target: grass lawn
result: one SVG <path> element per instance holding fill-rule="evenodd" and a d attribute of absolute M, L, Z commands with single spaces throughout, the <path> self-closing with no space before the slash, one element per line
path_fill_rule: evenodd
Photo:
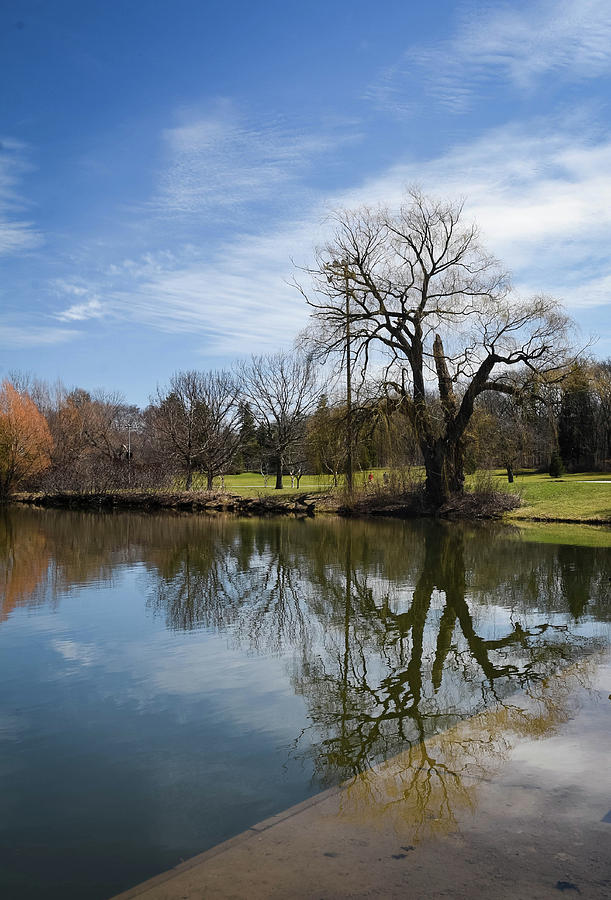
<path fill-rule="evenodd" d="M 270 494 L 289 495 L 297 493 L 297 487 L 291 488 L 291 481 L 290 476 L 283 476 L 283 490 L 275 491 L 275 476 L 269 476 L 266 488 L 261 473 L 247 472 L 236 475 L 226 475 L 224 479 L 225 489 L 230 492 L 246 497 L 255 497 L 262 494 Z M 333 478 L 325 476 L 303 475 L 300 482 L 299 493 L 309 493 L 328 490 L 333 484 Z M 194 481 L 194 489 L 205 489 L 206 485 L 205 478 L 199 478 L 195 476 Z M 220 479 L 216 478 L 214 484 L 216 489 L 220 488 Z"/>
<path fill-rule="evenodd" d="M 300 493 L 326 492 L 333 488 L 333 478 L 329 475 L 303 475 L 300 482 L 299 490 L 295 487 L 291 487 L 291 480 L 289 475 L 283 475 L 283 488 L 280 492 L 275 490 L 275 476 L 270 475 L 265 486 L 263 477 L 260 473 L 252 472 L 247 472 L 236 475 L 226 475 L 224 481 L 226 490 L 247 497 L 255 497 L 261 494 L 269 494 L 290 495 Z M 206 485 L 205 478 L 196 476 L 193 483 L 194 489 L 205 489 Z M 357 472 L 355 476 L 355 484 L 364 483 L 369 473 Z M 371 471 L 376 478 L 382 479 L 384 469 L 372 469 Z M 220 479 L 216 478 L 214 482 L 215 489 L 220 487 Z"/>
<path fill-rule="evenodd" d="M 521 507 L 506 514 L 505 518 L 509 521 L 516 521 L 534 519 L 562 519 L 576 522 L 611 521 L 611 476 L 598 473 L 580 473 L 572 475 L 565 475 L 559 479 L 553 479 L 549 475 L 530 473 L 522 475 L 517 475 L 513 485 L 509 485 L 500 475 L 495 475 L 494 480 L 504 485 L 505 489 L 513 490 L 519 493 L 523 502 Z M 603 485 L 596 481 L 604 481 Z"/>

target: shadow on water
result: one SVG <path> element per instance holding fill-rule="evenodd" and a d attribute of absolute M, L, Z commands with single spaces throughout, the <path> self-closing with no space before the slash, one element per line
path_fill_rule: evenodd
<path fill-rule="evenodd" d="M 577 693 L 587 687 L 591 668 L 608 642 L 610 555 L 607 549 L 521 542 L 501 528 L 429 523 L 209 519 L 15 510 L 3 513 L 0 522 L 0 583 L 4 586 L 0 623 L 24 606 L 60 608 L 63 596 L 75 585 L 110 584 L 123 568 L 137 566 L 144 574 L 145 608 L 141 614 L 161 620 L 173 635 L 202 631 L 223 635 L 235 652 L 280 658 L 293 695 L 307 710 L 302 724 L 285 749 L 284 762 L 298 761 L 318 786 L 345 783 L 341 812 L 349 818 L 391 816 L 413 839 L 454 826 L 457 809 L 473 807 L 475 781 L 495 771 L 519 738 L 545 736 L 570 717 Z M 239 687 L 247 698 L 248 684 Z"/>

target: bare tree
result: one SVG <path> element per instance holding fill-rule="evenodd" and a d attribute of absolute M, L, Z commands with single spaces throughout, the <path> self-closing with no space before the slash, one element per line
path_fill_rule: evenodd
<path fill-rule="evenodd" d="M 126 404 L 123 396 L 118 392 L 97 391 L 92 394 L 82 389 L 75 389 L 67 395 L 66 404 L 73 409 L 74 425 L 79 431 L 83 444 L 87 447 L 95 450 L 104 457 L 114 462 L 127 458 L 127 434 L 128 424 L 136 419 L 139 414 L 137 407 Z"/>
<path fill-rule="evenodd" d="M 177 465 L 186 477 L 186 489 L 191 490 L 195 470 L 200 469 L 206 473 L 208 490 L 212 489 L 214 476 L 224 474 L 239 449 L 240 437 L 236 422 L 238 389 L 235 380 L 231 374 L 225 371 L 207 372 L 188 371 L 175 374 L 171 379 L 169 387 L 164 390 L 158 389 L 157 394 L 148 411 L 149 424 L 155 433 L 163 454 Z"/>
<path fill-rule="evenodd" d="M 328 351 L 344 348 L 348 323 L 355 355 L 364 371 L 373 361 L 382 367 L 386 390 L 404 410 L 416 431 L 426 469 L 426 492 L 435 509 L 444 504 L 451 494 L 463 491 L 463 438 L 478 396 L 487 390 L 514 394 L 517 387 L 510 370 L 519 366 L 528 376 L 520 380 L 522 387 L 542 378 L 559 378 L 565 373 L 570 354 L 568 341 L 569 321 L 556 301 L 543 297 L 520 301 L 511 294 L 508 277 L 479 244 L 476 227 L 461 224 L 462 206 L 432 200 L 414 191 L 396 215 L 384 209 L 339 212 L 336 216 L 337 229 L 333 241 L 317 253 L 317 264 L 312 270 L 316 294 L 305 296 L 325 330 L 321 340 Z"/>
<path fill-rule="evenodd" d="M 275 463 L 276 475 L 275 489 L 283 489 L 283 470 L 287 455 L 299 443 L 303 434 L 306 418 L 315 407 L 321 391 L 317 383 L 316 365 L 311 355 L 295 352 L 280 352 L 269 355 L 252 356 L 250 361 L 239 365 L 239 378 L 243 398 L 248 402 L 257 423 L 265 434 L 265 439 Z"/>
<path fill-rule="evenodd" d="M 307 426 L 307 446 L 311 462 L 316 472 L 324 472 L 332 475 L 335 487 L 339 482 L 339 475 L 345 468 L 347 449 L 345 418 L 345 406 L 341 405 L 331 406 L 327 397 L 323 394 L 314 413 L 309 419 Z"/>

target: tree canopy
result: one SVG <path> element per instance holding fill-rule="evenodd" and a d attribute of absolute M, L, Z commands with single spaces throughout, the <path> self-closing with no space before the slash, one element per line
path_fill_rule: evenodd
<path fill-rule="evenodd" d="M 38 474 L 51 464 L 52 438 L 46 421 L 27 392 L 19 392 L 10 381 L 5 380 L 0 387 L 0 499 L 5 500 L 17 486 L 27 478 Z"/>

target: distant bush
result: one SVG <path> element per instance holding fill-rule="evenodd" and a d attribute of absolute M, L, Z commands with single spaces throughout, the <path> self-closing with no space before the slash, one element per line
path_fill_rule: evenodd
<path fill-rule="evenodd" d="M 351 493 L 343 492 L 338 510 L 340 515 L 364 515 L 401 517 L 406 518 L 435 515 L 447 518 L 460 518 L 471 519 L 500 517 L 503 513 L 520 505 L 521 499 L 516 493 L 497 489 L 490 472 L 480 473 L 474 480 L 473 488 L 463 493 L 452 495 L 442 507 L 437 510 L 429 504 L 421 475 L 417 471 L 407 468 L 390 472 L 384 477 L 358 487 Z"/>
<path fill-rule="evenodd" d="M 558 452 L 555 452 L 552 456 L 550 462 L 548 471 L 550 476 L 554 478 L 560 478 L 565 472 L 564 466 L 561 458 Z"/>

